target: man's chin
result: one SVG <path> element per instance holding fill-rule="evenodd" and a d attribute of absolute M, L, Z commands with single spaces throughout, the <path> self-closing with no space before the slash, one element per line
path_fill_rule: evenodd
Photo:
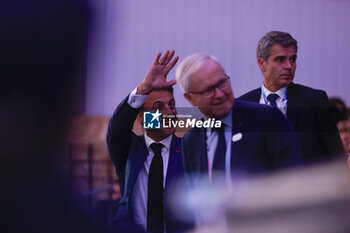
<path fill-rule="evenodd" d="M 232 103 L 228 101 L 224 103 L 223 104 L 218 106 L 214 108 L 214 114 L 216 119 L 220 119 L 226 116 L 231 110 L 233 106 L 233 103 Z"/>
<path fill-rule="evenodd" d="M 168 136 L 169 136 L 175 133 L 176 132 L 176 128 L 172 127 L 168 128 L 163 128 L 162 130 L 163 134 L 167 135 Z"/>
<path fill-rule="evenodd" d="M 231 108 L 229 107 L 219 107 L 215 108 L 212 108 L 210 112 L 207 114 L 205 114 L 207 118 L 211 118 L 220 119 L 224 117 L 230 112 Z"/>
<path fill-rule="evenodd" d="M 211 118 L 217 119 L 221 119 L 225 117 L 229 112 L 230 111 L 222 111 L 224 112 L 215 113 L 215 115 Z"/>
<path fill-rule="evenodd" d="M 208 107 L 205 107 L 199 108 L 202 113 L 208 118 L 211 118 L 220 119 L 224 117 L 231 111 L 233 104 L 229 103 L 224 103 L 226 104 L 212 106 Z"/>
<path fill-rule="evenodd" d="M 293 77 L 285 77 L 283 80 L 284 87 L 285 86 L 291 84 L 293 80 Z"/>
<path fill-rule="evenodd" d="M 147 131 L 147 135 L 154 140 L 158 140 L 160 141 L 175 133 L 176 130 L 177 129 L 172 127 L 170 128 L 152 129 L 148 129 Z"/>

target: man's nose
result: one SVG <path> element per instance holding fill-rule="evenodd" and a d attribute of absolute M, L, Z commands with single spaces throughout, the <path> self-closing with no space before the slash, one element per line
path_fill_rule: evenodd
<path fill-rule="evenodd" d="M 166 106 L 163 111 L 164 113 L 169 114 L 176 114 L 176 108 L 174 107 Z"/>
<path fill-rule="evenodd" d="M 292 64 L 291 61 L 287 60 L 286 61 L 286 69 L 291 69 L 292 68 Z"/>
<path fill-rule="evenodd" d="M 214 91 L 215 89 L 215 97 L 218 98 L 219 98 L 225 95 L 224 91 L 222 91 L 219 87 L 215 87 Z"/>

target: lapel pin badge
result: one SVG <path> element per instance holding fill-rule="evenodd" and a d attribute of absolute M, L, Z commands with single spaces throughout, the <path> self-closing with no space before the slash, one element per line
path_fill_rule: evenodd
<path fill-rule="evenodd" d="M 236 142 L 242 139 L 243 136 L 242 133 L 237 133 L 232 136 L 232 141 L 235 142 Z"/>

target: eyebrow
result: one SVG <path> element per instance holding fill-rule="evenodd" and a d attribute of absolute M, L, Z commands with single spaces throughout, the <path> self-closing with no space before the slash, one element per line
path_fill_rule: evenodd
<path fill-rule="evenodd" d="M 161 101 L 156 100 L 150 104 L 152 105 L 150 106 L 154 107 L 154 105 L 161 104 Z"/>
<path fill-rule="evenodd" d="M 223 82 L 224 81 L 226 81 L 227 76 L 223 76 L 225 77 L 220 80 L 215 84 L 209 87 L 203 91 L 202 92 L 208 91 L 209 90 L 215 87 L 219 84 Z"/>
<path fill-rule="evenodd" d="M 275 55 L 275 57 L 288 57 L 285 55 Z M 294 54 L 289 57 L 292 57 L 297 56 L 297 54 Z"/>
<path fill-rule="evenodd" d="M 276 56 L 274 59 L 274 60 L 281 59 L 281 58 L 286 59 L 287 57 L 288 56 L 278 55 L 280 56 Z"/>
<path fill-rule="evenodd" d="M 156 104 L 164 104 L 165 103 L 165 104 L 173 102 L 175 102 L 175 99 L 173 98 L 171 98 L 167 103 L 163 102 L 164 101 L 157 100 L 152 103 L 152 107 L 153 106 Z"/>

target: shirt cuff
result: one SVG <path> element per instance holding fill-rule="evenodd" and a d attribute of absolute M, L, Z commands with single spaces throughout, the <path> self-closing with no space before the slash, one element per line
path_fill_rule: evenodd
<path fill-rule="evenodd" d="M 142 95 L 136 94 L 137 90 L 137 86 L 130 94 L 127 103 L 133 108 L 141 108 L 145 102 L 148 96 L 149 95 Z"/>

